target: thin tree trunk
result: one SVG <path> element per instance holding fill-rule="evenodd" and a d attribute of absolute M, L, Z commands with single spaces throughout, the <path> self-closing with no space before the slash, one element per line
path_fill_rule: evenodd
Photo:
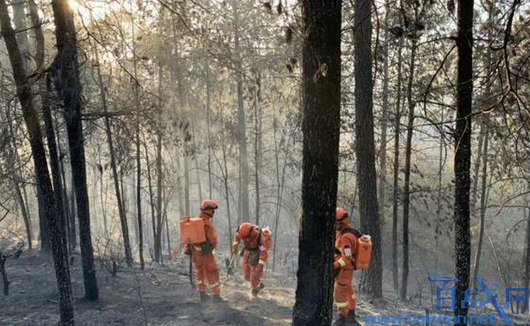
<path fill-rule="evenodd" d="M 262 118 L 263 116 L 261 106 L 261 76 L 259 73 L 256 77 L 256 85 L 255 104 L 254 139 L 254 153 L 255 169 L 254 173 L 255 185 L 256 198 L 255 211 L 255 216 L 256 224 L 259 225 L 260 223 L 260 181 L 259 177 L 261 166 L 262 154 L 261 156 L 262 148 Z M 275 239 L 278 237 L 276 235 Z"/>
<path fill-rule="evenodd" d="M 393 204 L 392 237 L 392 265 L 393 285 L 396 296 L 398 294 L 399 286 L 398 252 L 398 224 L 399 192 L 399 177 L 400 171 L 399 167 L 400 157 L 400 144 L 401 122 L 401 91 L 402 69 L 402 40 L 400 40 L 398 45 L 397 90 L 397 95 L 394 130 L 394 150 L 393 173 Z"/>
<path fill-rule="evenodd" d="M 526 234 L 526 247 L 525 254 L 523 264 L 525 267 L 524 271 L 523 284 L 523 288 L 529 288 L 530 284 L 530 206 L 528 209 L 527 227 Z"/>
<path fill-rule="evenodd" d="M 403 249 L 402 272 L 401 300 L 405 301 L 407 294 L 409 267 L 409 225 L 410 203 L 410 185 L 411 165 L 412 143 L 414 124 L 414 113 L 415 103 L 412 98 L 415 65 L 416 49 L 416 39 L 412 39 L 407 91 L 408 113 L 408 119 L 405 154 L 404 188 L 403 211 Z"/>
<path fill-rule="evenodd" d="M 387 141 L 388 117 L 388 112 L 389 72 L 388 64 L 389 58 L 389 33 L 385 31 L 385 39 L 382 50 L 384 58 L 383 65 L 383 90 L 381 126 L 381 142 L 379 152 L 379 175 L 380 175 L 378 188 L 379 192 L 379 209 L 381 225 L 381 234 L 383 234 L 383 229 L 385 222 L 386 191 L 386 181 Z M 384 3 L 386 12 L 384 25 L 386 30 L 388 29 L 389 6 L 388 1 Z"/>
<path fill-rule="evenodd" d="M 465 300 L 465 292 L 469 285 L 471 243 L 470 242 L 470 170 L 471 148 L 471 135 L 472 125 L 471 121 L 473 88 L 473 51 L 472 47 L 473 39 L 473 0 L 458 0 L 457 22 L 458 32 L 456 41 L 458 49 L 457 70 L 457 107 L 455 137 L 455 156 L 454 161 L 455 195 L 454 217 L 455 223 L 455 263 L 456 277 L 461 281 L 456 283 L 456 303 Z M 455 316 L 467 316 L 468 309 L 456 304 Z"/>
<path fill-rule="evenodd" d="M 374 125 L 373 110 L 373 104 L 372 51 L 371 47 L 372 41 L 372 25 L 371 21 L 372 3 L 364 0 L 354 0 L 354 14 L 355 28 L 353 29 L 355 66 L 355 126 L 356 144 L 355 149 L 357 161 L 357 180 L 359 191 L 359 210 L 362 230 L 371 235 L 373 246 L 372 256 L 369 269 L 363 283 L 363 289 L 374 298 L 382 298 L 382 258 L 379 209 L 377 197 L 377 178 L 375 164 Z"/>
<path fill-rule="evenodd" d="M 48 75 L 45 81 L 47 86 L 44 88 L 46 92 L 44 96 L 42 105 L 43 117 L 45 124 L 46 135 L 49 154 L 50 158 L 50 162 L 55 199 L 57 218 L 59 222 L 59 225 L 62 229 L 62 233 L 66 235 L 66 219 L 62 194 L 63 192 L 63 187 L 60 170 L 59 156 L 56 142 L 49 97 L 52 91 L 51 79 Z M 63 239 L 64 243 L 64 247 L 67 248 L 66 236 Z"/>
<path fill-rule="evenodd" d="M 151 209 L 151 220 L 153 232 L 153 236 L 154 256 L 154 260 L 160 263 L 160 258 L 159 247 L 157 244 L 157 242 L 160 237 L 158 234 L 157 211 L 157 207 L 155 201 L 155 195 L 152 181 L 151 162 L 149 158 L 149 152 L 147 146 L 147 142 L 145 142 L 144 147 L 146 155 L 146 166 L 148 179 L 149 201 Z"/>
<path fill-rule="evenodd" d="M 249 221 L 249 216 L 250 212 L 249 207 L 249 172 L 247 148 L 246 123 L 244 103 L 244 96 L 243 73 L 242 58 L 240 54 L 239 25 L 239 19 L 238 0 L 232 0 L 232 6 L 234 18 L 234 46 L 237 94 L 237 117 L 238 125 L 237 138 L 239 146 L 239 156 L 241 177 L 240 192 L 241 213 L 239 222 L 244 221 Z"/>
<path fill-rule="evenodd" d="M 211 93 L 210 74 L 210 70 L 209 63 L 207 60 L 206 65 L 206 107 L 207 129 L 207 133 L 208 155 L 208 159 L 207 163 L 208 171 L 208 194 L 209 194 L 208 198 L 212 198 L 212 182 L 211 159 L 211 154 L 212 149 L 211 142 L 211 123 L 210 119 L 211 107 Z"/>
<path fill-rule="evenodd" d="M 99 292 L 94 264 L 92 241 L 91 237 L 89 203 L 86 178 L 86 167 L 83 130 L 81 116 L 82 109 L 81 92 L 82 88 L 79 77 L 76 33 L 72 11 L 67 0 L 52 0 L 52 6 L 54 14 L 56 39 L 58 51 L 56 63 L 58 76 L 58 89 L 63 106 L 70 150 L 70 154 L 77 204 L 77 215 L 79 222 L 79 229 L 85 291 L 85 298 L 89 300 L 98 300 Z"/>
<path fill-rule="evenodd" d="M 41 131 L 37 113 L 34 107 L 31 89 L 23 63 L 21 54 L 16 41 L 16 34 L 12 27 L 7 6 L 5 0 L 0 0 L 0 22 L 3 38 L 5 42 L 12 68 L 16 87 L 17 96 L 23 111 L 24 120 L 28 131 L 30 144 L 38 187 L 41 191 L 44 204 L 47 223 L 50 231 L 52 251 L 59 295 L 60 317 L 59 326 L 74 326 L 74 317 L 71 294 L 71 285 L 67 252 L 63 230 L 57 217 L 56 210 L 55 197 L 50 179 Z"/>
<path fill-rule="evenodd" d="M 277 127 L 278 125 L 276 117 L 276 108 L 273 104 L 273 134 L 275 150 L 275 159 L 277 190 L 277 201 L 276 206 L 275 217 L 274 230 L 279 230 L 279 225 L 281 210 L 283 202 L 283 193 L 284 191 L 285 177 L 287 156 L 287 152 L 284 151 L 284 162 L 281 173 L 279 163 L 280 159 L 280 151 L 279 144 L 277 138 Z M 273 261 L 272 268 L 275 272 L 277 253 L 276 255 L 277 247 L 277 243 L 280 236 L 280 232 L 277 232 L 273 240 Z M 280 143 L 282 143 L 284 139 L 283 134 Z"/>
<path fill-rule="evenodd" d="M 141 130 L 140 117 L 141 119 L 140 111 L 139 88 L 137 77 L 138 76 L 137 71 L 136 45 L 135 30 L 135 24 L 133 18 L 131 25 L 132 33 L 133 51 L 134 87 L 133 85 L 136 112 L 135 117 L 135 129 L 136 151 L 136 183 L 137 181 L 136 190 L 137 217 L 138 229 L 138 242 L 139 240 L 138 248 L 140 260 L 141 270 L 144 270 L 144 264 L 143 249 L 144 245 L 143 236 L 142 216 L 141 181 L 141 153 L 140 146 L 141 148 L 140 135 Z M 132 260 L 131 265 L 132 267 Z"/>
<path fill-rule="evenodd" d="M 162 199 L 163 181 L 162 158 L 162 112 L 162 100 L 163 96 L 162 91 L 162 68 L 159 64 L 159 97 L 161 100 L 159 101 L 158 120 L 159 125 L 157 132 L 157 152 L 156 163 L 157 185 L 157 198 L 156 205 L 157 209 L 156 222 L 156 229 L 154 233 L 155 239 L 154 243 L 155 249 L 155 258 L 158 262 L 162 256 L 162 232 L 163 228 L 162 219 Z"/>
<path fill-rule="evenodd" d="M 444 163 L 445 161 L 443 157 L 444 151 L 444 143 L 443 136 L 441 133 L 439 143 L 439 156 L 438 179 L 437 202 L 436 216 L 435 233 L 435 247 L 439 249 L 439 242 L 441 233 L 440 229 L 440 225 L 442 213 L 442 182 Z M 438 267 L 440 251 L 436 249 L 435 258 L 435 271 L 438 271 Z M 444 121 L 444 110 L 442 107 L 441 114 L 441 121 Z M 444 97 L 442 95 L 442 103 Z"/>
<path fill-rule="evenodd" d="M 107 114 L 104 119 L 105 125 L 105 131 L 107 138 L 107 143 L 109 150 L 110 162 L 114 186 L 115 196 L 118 207 L 118 211 L 119 215 L 126 260 L 127 266 L 132 266 L 132 253 L 131 249 L 128 222 L 125 211 L 121 195 L 120 187 L 117 168 L 114 145 L 112 134 L 112 128 L 110 119 Z M 96 47 L 95 51 L 97 66 L 96 70 L 97 74 L 100 91 L 101 101 L 104 112 L 108 114 L 108 104 L 99 61 L 98 50 Z"/>
<path fill-rule="evenodd" d="M 37 71 L 39 71 L 43 68 L 45 51 L 44 46 L 44 36 L 40 23 L 40 19 L 37 6 L 33 0 L 29 0 L 29 11 L 32 23 L 35 39 L 36 49 L 35 58 L 37 65 Z M 38 209 L 40 232 L 41 251 L 48 252 L 51 250 L 50 233 L 46 220 L 43 196 L 39 187 L 37 187 Z"/>
<path fill-rule="evenodd" d="M 482 167 L 480 203 L 480 228 L 477 247 L 476 251 L 474 264 L 473 277 L 471 281 L 474 285 L 479 272 L 481 255 L 483 243 L 485 226 L 485 222 L 487 207 L 487 200 L 486 196 L 488 169 L 487 170 L 488 157 L 489 135 L 489 128 L 487 120 L 483 121 L 484 133 L 483 138 L 484 136 L 482 155 Z"/>
<path fill-rule="evenodd" d="M 341 60 L 340 56 L 341 16 L 342 0 L 303 0 L 301 3 L 305 35 L 302 48 L 303 68 L 302 90 L 303 102 L 303 119 L 302 123 L 303 139 L 302 214 L 300 221 L 298 275 L 295 306 L 293 312 L 293 325 L 329 325 L 332 319 L 333 268 L 334 220 L 337 196 L 340 116 L 340 91 Z"/>
<path fill-rule="evenodd" d="M 32 234 L 31 227 L 30 218 L 28 214 L 20 186 L 17 180 L 13 183 L 15 190 L 16 197 L 19 204 L 19 205 L 23 219 L 26 231 L 27 238 L 28 242 L 28 247 L 30 251 L 33 247 L 32 242 Z"/>

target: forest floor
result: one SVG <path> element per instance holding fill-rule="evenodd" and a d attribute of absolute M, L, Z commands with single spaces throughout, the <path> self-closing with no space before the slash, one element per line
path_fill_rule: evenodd
<path fill-rule="evenodd" d="M 264 280 L 266 287 L 260 294 L 260 299 L 250 300 L 248 287 L 239 274 L 228 276 L 223 264 L 219 261 L 222 287 L 221 292 L 226 302 L 217 304 L 210 302 L 201 305 L 196 291 L 191 288 L 188 275 L 188 265 L 186 260 L 164 266 L 156 264 L 146 264 L 146 270 L 122 268 L 114 278 L 98 265 L 97 272 L 100 290 L 100 301 L 90 302 L 83 299 L 82 274 L 79 257 L 76 255 L 71 272 L 74 292 L 76 325 L 85 326 L 121 325 L 128 326 L 158 326 L 246 325 L 259 326 L 264 325 L 279 326 L 290 325 L 295 293 L 295 282 L 292 276 L 271 275 L 268 271 Z M 56 325 L 58 317 L 55 276 L 51 259 L 42 257 L 36 252 L 24 253 L 18 260 L 9 260 L 6 267 L 11 283 L 9 297 L 0 296 L 0 326 L 47 326 Z M 365 302 L 361 300 L 357 311 L 358 316 L 424 314 L 426 310 L 409 305 L 378 303 L 376 308 L 369 302 Z M 530 325 L 530 321 L 518 319 L 515 325 Z M 366 325 L 360 316 L 361 325 Z"/>

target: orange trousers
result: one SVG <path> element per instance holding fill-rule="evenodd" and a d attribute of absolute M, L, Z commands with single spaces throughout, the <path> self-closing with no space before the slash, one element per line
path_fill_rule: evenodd
<path fill-rule="evenodd" d="M 250 253 L 248 250 L 244 250 L 243 258 L 242 263 L 242 269 L 244 277 L 246 281 L 250 282 L 251 288 L 254 288 L 259 287 L 263 273 L 263 269 L 259 272 L 256 271 L 256 267 L 260 264 L 258 264 L 254 266 L 250 266 Z"/>
<path fill-rule="evenodd" d="M 340 314 L 345 317 L 347 316 L 350 311 L 355 310 L 356 306 L 356 297 L 354 289 L 352 284 L 353 280 L 354 269 L 341 269 L 338 275 L 335 280 L 334 287 L 334 298 L 335 304 L 339 310 Z"/>
<path fill-rule="evenodd" d="M 212 252 L 206 254 L 202 254 L 194 250 L 193 252 L 192 259 L 195 271 L 197 286 L 199 292 L 205 292 L 207 287 L 210 289 L 213 295 L 219 295 L 220 291 L 219 280 L 219 271 L 216 262 L 215 258 Z"/>

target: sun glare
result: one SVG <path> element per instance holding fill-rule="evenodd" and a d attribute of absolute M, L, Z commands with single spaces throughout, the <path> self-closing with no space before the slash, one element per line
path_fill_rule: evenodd
<path fill-rule="evenodd" d="M 73 0 L 69 0 L 69 4 L 71 8 L 78 17 L 84 21 L 99 20 L 104 19 L 106 14 L 111 10 L 107 3 L 100 1 L 87 1 L 79 0 L 77 1 Z"/>

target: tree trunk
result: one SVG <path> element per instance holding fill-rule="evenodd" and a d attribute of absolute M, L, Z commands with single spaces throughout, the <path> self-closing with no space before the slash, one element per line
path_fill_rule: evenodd
<path fill-rule="evenodd" d="M 237 96 L 237 115 L 238 127 L 237 138 L 239 146 L 239 155 L 241 179 L 240 190 L 241 215 L 239 218 L 238 222 L 249 221 L 249 216 L 250 212 L 249 207 L 249 173 L 247 147 L 246 124 L 244 101 L 243 70 L 242 59 L 240 52 L 239 27 L 239 19 L 238 0 L 232 0 L 232 4 L 234 19 L 234 47 L 236 76 Z"/>
<path fill-rule="evenodd" d="M 278 142 L 277 137 L 277 130 L 278 124 L 276 116 L 276 108 L 273 104 L 273 135 L 275 150 L 275 166 L 276 174 L 277 192 L 275 218 L 274 226 L 274 230 L 279 230 L 279 224 L 281 212 L 283 201 L 283 196 L 285 183 L 286 163 L 287 157 L 287 153 L 284 149 L 284 163 L 280 172 L 280 143 L 288 143 L 283 141 L 285 139 L 283 133 L 280 142 Z M 276 267 L 277 247 L 277 243 L 280 236 L 280 232 L 277 232 L 273 240 L 273 255 L 272 268 L 274 273 Z M 282 149 L 286 148 L 282 145 Z"/>
<path fill-rule="evenodd" d="M 31 223 L 23 196 L 22 195 L 21 187 L 17 181 L 15 181 L 14 184 L 15 192 L 17 200 L 19 203 L 19 205 L 23 219 L 26 231 L 27 238 L 28 242 L 28 246 L 29 250 L 32 250 L 33 246 L 32 245 L 32 238 Z"/>
<path fill-rule="evenodd" d="M 332 319 L 333 268 L 332 264 L 334 251 L 334 220 L 337 195 L 340 118 L 340 100 L 341 60 L 340 56 L 341 18 L 342 0 L 302 0 L 302 10 L 305 35 L 302 48 L 303 64 L 302 94 L 303 98 L 303 119 L 302 123 L 303 143 L 302 216 L 300 220 L 298 275 L 296 301 L 293 312 L 293 325 L 329 325 Z"/>
<path fill-rule="evenodd" d="M 9 287 L 10 283 L 8 278 L 7 273 L 5 269 L 5 265 L 7 258 L 3 256 L 2 252 L 0 252 L 0 275 L 2 276 L 3 290 L 3 294 L 4 296 L 8 296 L 9 294 Z"/>
<path fill-rule="evenodd" d="M 385 38 L 382 50 L 384 58 L 383 65 L 383 92 L 381 126 L 381 140 L 379 152 L 379 184 L 378 188 L 379 192 L 379 209 L 381 225 L 381 234 L 383 234 L 383 229 L 385 222 L 386 191 L 386 176 L 387 146 L 388 113 L 389 72 L 388 62 L 389 60 L 389 35 L 388 31 L 384 31 Z M 388 1 L 385 4 L 385 12 L 386 10 L 384 25 L 386 30 L 388 29 L 389 13 L 389 6 Z"/>
<path fill-rule="evenodd" d="M 524 267 L 525 265 L 523 283 L 523 288 L 529 288 L 530 284 L 530 206 L 528 209 L 527 227 L 526 234 L 526 242 L 525 259 L 523 262 Z"/>
<path fill-rule="evenodd" d="M 408 81 L 407 91 L 408 113 L 408 118 L 406 142 L 405 155 L 404 185 L 403 206 L 403 250 L 402 271 L 401 300 L 405 301 L 407 294 L 409 267 L 409 225 L 410 203 L 410 185 L 411 165 L 412 143 L 414 124 L 414 115 L 415 103 L 412 98 L 414 75 L 416 50 L 417 46 L 415 37 L 413 40 L 412 38 L 410 61 Z"/>
<path fill-rule="evenodd" d="M 211 159 L 212 152 L 211 135 L 211 120 L 210 116 L 211 110 L 211 93 L 210 74 L 210 70 L 209 63 L 207 60 L 206 65 L 206 109 L 207 129 L 207 133 L 208 155 L 207 165 L 208 171 L 208 194 L 209 194 L 208 198 L 212 198 L 212 182 Z"/>
<path fill-rule="evenodd" d="M 435 230 L 435 247 L 439 249 L 439 242 L 441 233 L 440 229 L 440 225 L 442 213 L 442 184 L 443 170 L 445 161 L 443 156 L 444 154 L 444 143 L 443 134 L 441 134 L 439 141 L 439 155 L 438 178 L 437 201 L 436 217 Z M 435 258 L 435 271 L 438 271 L 438 267 L 440 251 L 436 249 Z M 444 108 L 442 107 L 440 120 L 444 122 Z M 442 103 L 444 102 L 444 98 L 442 95 Z"/>
<path fill-rule="evenodd" d="M 397 90 L 397 95 L 394 130 L 394 150 L 393 173 L 393 208 L 392 231 L 392 265 L 393 285 L 396 296 L 398 294 L 399 286 L 398 252 L 398 224 L 399 192 L 399 177 L 400 171 L 399 167 L 401 122 L 401 91 L 402 69 L 402 40 L 400 40 L 398 45 Z"/>
<path fill-rule="evenodd" d="M 44 121 L 45 123 L 46 136 L 50 159 L 50 164 L 52 173 L 52 177 L 55 199 L 57 218 L 59 222 L 59 226 L 62 227 L 62 232 L 66 235 L 66 217 L 64 211 L 64 206 L 62 194 L 63 194 L 63 186 L 61 176 L 59 158 L 56 142 L 49 97 L 52 91 L 51 79 L 48 75 L 45 80 L 46 84 L 42 107 Z M 67 248 L 66 236 L 63 239 L 65 248 Z"/>
<path fill-rule="evenodd" d="M 255 167 L 254 176 L 256 197 L 255 212 L 255 220 L 257 225 L 261 224 L 260 223 L 260 181 L 259 177 L 261 166 L 262 154 L 261 156 L 262 148 L 262 118 L 263 116 L 261 106 L 261 76 L 258 71 L 256 78 L 255 110 L 254 123 L 254 155 Z"/>
<path fill-rule="evenodd" d="M 359 206 L 361 225 L 361 229 L 372 237 L 373 248 L 371 261 L 363 286 L 368 294 L 375 298 L 382 298 L 382 267 L 380 227 L 377 196 L 377 178 L 375 166 L 375 154 L 373 108 L 372 51 L 371 47 L 372 41 L 371 2 L 363 0 L 354 0 L 354 15 L 355 27 L 353 33 L 354 42 L 355 70 L 355 123 L 357 170 L 357 182 L 359 190 Z"/>
<path fill-rule="evenodd" d="M 141 119 L 140 112 L 139 87 L 137 76 L 137 62 L 136 49 L 135 24 L 133 19 L 131 23 L 133 50 L 133 60 L 134 78 L 133 83 L 135 106 L 136 110 L 135 119 L 135 132 L 136 154 L 136 196 L 137 212 L 138 234 L 138 248 L 140 260 L 141 270 L 145 269 L 144 268 L 143 248 L 144 246 L 143 235 L 142 217 L 141 180 L 141 153 L 140 146 L 141 148 L 140 136 L 141 128 L 140 117 Z M 132 264 L 132 257 L 131 260 L 126 262 L 131 268 Z"/>
<path fill-rule="evenodd" d="M 82 115 L 81 86 L 78 67 L 76 34 L 72 11 L 67 0 L 52 0 L 52 4 L 56 26 L 55 30 L 58 52 L 56 61 L 58 77 L 58 89 L 64 109 L 64 113 L 69 142 L 71 163 L 77 204 L 77 215 L 78 219 L 85 291 L 85 298 L 89 300 L 98 300 L 99 294 L 94 263 L 90 224 L 89 202 L 86 178 L 86 170 L 84 140 L 81 116 Z"/>
<path fill-rule="evenodd" d="M 157 132 L 157 145 L 156 149 L 157 153 L 156 162 L 157 188 L 157 198 L 156 205 L 157 209 L 156 222 L 156 227 L 154 231 L 155 241 L 154 245 L 155 249 L 155 259 L 159 262 L 162 255 L 162 232 L 163 228 L 162 219 L 162 192 L 163 182 L 162 159 L 162 112 L 163 103 L 162 100 L 163 96 L 162 91 L 162 67 L 163 66 L 159 65 L 159 94 L 160 102 L 159 100 L 158 121 L 159 124 Z"/>
<path fill-rule="evenodd" d="M 488 164 L 489 128 L 488 123 L 485 118 L 483 122 L 484 134 L 482 157 L 479 159 L 482 159 L 482 169 L 480 199 L 480 228 L 477 247 L 475 256 L 475 260 L 473 266 L 473 277 L 471 281 L 473 285 L 474 284 L 479 273 L 481 252 L 483 244 L 485 225 L 485 220 L 487 208 L 487 200 L 486 196 L 487 182 Z"/>
<path fill-rule="evenodd" d="M 63 231 L 57 219 L 56 207 L 52 185 L 50 179 L 41 131 L 37 113 L 34 107 L 32 94 L 20 51 L 17 44 L 15 32 L 12 28 L 7 6 L 5 0 L 0 0 L 0 23 L 4 40 L 6 44 L 16 86 L 16 92 L 22 108 L 24 120 L 28 131 L 37 184 L 41 191 L 44 205 L 46 218 L 51 238 L 51 244 L 59 296 L 60 314 L 60 326 L 74 326 L 74 317 L 71 294 L 71 285 L 67 253 Z"/>
<path fill-rule="evenodd" d="M 109 150 L 110 162 L 114 186 L 115 195 L 118 208 L 123 241 L 125 253 L 126 262 L 128 266 L 132 266 L 132 256 L 129 233 L 128 222 L 122 200 L 117 168 L 114 145 L 112 134 L 112 128 L 109 116 L 107 114 L 104 119 L 105 125 L 105 131 L 107 138 L 107 143 Z M 105 92 L 105 89 L 101 72 L 98 54 L 98 50 L 96 47 L 95 51 L 97 66 L 96 70 L 97 74 L 100 91 L 101 101 L 102 106 L 105 113 L 108 113 L 108 109 L 107 96 Z"/>
<path fill-rule="evenodd" d="M 458 48 L 457 71 L 457 110 L 455 136 L 455 156 L 454 161 L 455 195 L 454 217 L 455 221 L 455 263 L 456 277 L 461 281 L 456 283 L 456 302 L 460 302 L 465 299 L 465 292 L 469 285 L 471 243 L 470 242 L 470 170 L 471 148 L 471 135 L 472 125 L 470 116 L 472 112 L 473 82 L 472 84 L 473 72 L 472 46 L 473 40 L 473 0 L 459 0 L 457 18 L 458 33 L 456 42 Z M 456 304 L 455 316 L 467 316 L 467 309 Z"/>

